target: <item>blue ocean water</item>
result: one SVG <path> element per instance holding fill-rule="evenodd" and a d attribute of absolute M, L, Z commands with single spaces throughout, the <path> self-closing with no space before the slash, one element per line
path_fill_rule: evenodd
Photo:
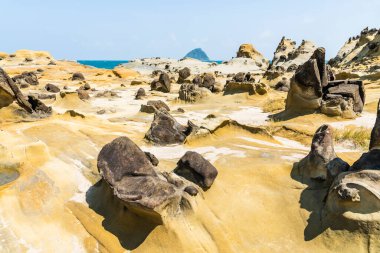
<path fill-rule="evenodd" d="M 117 66 L 121 64 L 128 63 L 128 60 L 77 60 L 78 63 L 85 65 L 92 66 L 98 68 L 108 69 L 112 69 Z M 221 64 L 223 61 L 216 60 L 214 61 L 207 61 L 210 62 L 216 62 L 217 64 Z"/>
<path fill-rule="evenodd" d="M 117 66 L 121 64 L 128 63 L 128 60 L 77 60 L 78 63 L 85 65 L 92 66 L 98 68 L 108 69 L 112 69 Z"/>

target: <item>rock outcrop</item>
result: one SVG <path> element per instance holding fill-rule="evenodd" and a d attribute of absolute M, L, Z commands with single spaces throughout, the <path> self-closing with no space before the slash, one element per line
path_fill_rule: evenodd
<path fill-rule="evenodd" d="M 283 37 L 280 42 L 275 51 L 274 56 L 271 63 L 268 68 L 264 74 L 262 81 L 272 86 L 276 85 L 283 77 L 290 79 L 300 65 L 304 64 L 312 55 L 316 49 L 316 46 L 311 41 L 303 40 L 299 47 L 296 49 L 296 42 L 289 39 Z"/>
<path fill-rule="evenodd" d="M 187 102 L 192 103 L 196 102 L 203 99 L 207 97 L 211 94 L 211 91 L 208 89 L 204 88 L 192 83 L 185 83 L 180 86 L 179 95 L 179 99 L 180 99 Z"/>
<path fill-rule="evenodd" d="M 169 93 L 171 89 L 171 82 L 168 74 L 166 73 L 161 73 L 158 80 L 156 80 L 152 81 L 151 86 L 151 90 L 155 90 L 160 91 L 165 93 Z"/>
<path fill-rule="evenodd" d="M 146 92 L 145 92 L 144 88 L 139 88 L 137 92 L 136 91 L 135 99 L 137 100 L 141 99 L 146 96 Z"/>
<path fill-rule="evenodd" d="M 85 79 L 84 75 L 82 73 L 78 72 L 74 73 L 73 73 L 72 77 L 72 81 L 84 81 Z"/>
<path fill-rule="evenodd" d="M 334 150 L 333 137 L 333 130 L 331 126 L 327 125 L 323 125 L 318 128 L 312 139 L 311 150 L 307 156 L 301 160 L 298 164 L 298 168 L 299 172 L 303 179 L 311 179 L 324 180 L 328 179 L 330 182 L 340 173 L 348 170 L 349 165 L 337 156 Z"/>
<path fill-rule="evenodd" d="M 374 29 L 368 29 L 368 27 L 361 31 L 360 35 L 350 37 L 346 43 L 342 47 L 334 58 L 329 61 L 330 65 L 341 70 L 345 69 L 351 71 L 355 70 L 358 74 L 361 71 L 371 72 L 371 67 L 375 66 L 379 64 L 380 50 L 380 30 Z"/>
<path fill-rule="evenodd" d="M 258 95 L 263 95 L 268 93 L 269 87 L 266 85 L 262 83 L 256 83 L 254 78 L 253 77 L 250 73 L 239 72 L 234 76 L 232 80 L 227 80 L 226 84 L 224 88 L 224 95 L 226 95 L 238 93 L 243 93 L 247 92 L 249 95 L 260 94 Z"/>
<path fill-rule="evenodd" d="M 30 85 L 39 85 L 38 78 L 34 72 L 23 72 L 22 74 L 14 76 L 12 79 L 15 83 L 21 87 L 26 87 Z"/>
<path fill-rule="evenodd" d="M 146 139 L 156 144 L 162 145 L 173 144 L 179 144 L 184 142 L 186 138 L 191 132 L 190 126 L 184 126 L 180 124 L 165 110 L 156 110 L 153 121 L 148 131 L 145 136 Z"/>
<path fill-rule="evenodd" d="M 254 60 L 255 64 L 259 67 L 267 67 L 269 63 L 270 62 L 266 59 L 264 57 L 261 53 L 254 48 L 252 44 L 242 44 L 239 48 L 238 52 L 237 53 L 237 58 L 248 58 Z"/>
<path fill-rule="evenodd" d="M 98 156 L 97 166 L 102 177 L 113 190 L 114 195 L 123 202 L 128 209 L 145 218 L 150 218 L 161 223 L 165 216 L 179 212 L 181 201 L 186 201 L 186 196 L 183 189 L 187 186 L 180 178 L 177 177 L 178 185 L 171 183 L 160 173 L 156 171 L 151 162 L 143 151 L 127 137 L 119 137 L 103 147 Z"/>
<path fill-rule="evenodd" d="M 329 81 L 329 75 L 327 66 L 325 63 L 325 50 L 322 48 L 317 48 L 308 61 L 299 67 L 290 81 L 290 86 L 286 102 L 286 110 L 289 111 L 307 113 L 313 112 L 319 110 L 326 115 L 335 116 L 341 116 L 345 118 L 352 118 L 356 117 L 356 113 L 362 112 L 365 99 L 365 91 L 362 81 L 350 80 L 341 81 L 337 80 L 333 81 Z"/>
<path fill-rule="evenodd" d="M 5 107 L 16 101 L 18 105 L 24 109 L 29 113 L 36 113 L 40 115 L 48 115 L 52 113 L 52 108 L 48 107 L 39 100 L 33 96 L 25 97 L 17 86 L 14 82 L 2 68 L 0 68 L 0 108 Z"/>
<path fill-rule="evenodd" d="M 58 88 L 56 85 L 49 83 L 45 85 L 45 90 L 49 92 L 56 93 L 60 92 L 59 86 Z"/>
<path fill-rule="evenodd" d="M 169 106 L 162 101 L 160 100 L 151 100 L 147 102 L 147 105 L 141 105 L 140 111 L 142 112 L 149 113 L 154 113 L 158 110 L 162 111 L 160 110 L 170 111 L 170 110 Z"/>
<path fill-rule="evenodd" d="M 338 223 L 343 228 L 348 227 L 352 230 L 364 230 L 365 233 L 378 233 L 378 227 L 380 224 L 380 218 L 378 214 L 380 210 L 380 150 L 378 145 L 380 142 L 379 130 L 380 126 L 380 100 L 379 103 L 376 122 L 372 130 L 369 152 L 365 153 L 350 167 L 348 172 L 340 173 L 336 178 L 330 187 L 326 200 L 325 210 L 326 212 L 326 219 L 333 225 Z"/>
<path fill-rule="evenodd" d="M 176 169 L 174 171 L 176 174 L 185 178 L 188 180 L 193 182 L 201 187 L 205 190 L 209 189 L 212 185 L 214 181 L 218 174 L 217 169 L 208 161 L 202 156 L 198 153 L 191 151 L 187 151 L 183 157 L 178 161 Z"/>
<path fill-rule="evenodd" d="M 182 69 L 178 72 L 179 75 L 177 83 L 181 84 L 185 82 L 188 77 L 190 77 L 191 73 L 190 69 L 187 67 L 186 67 Z"/>

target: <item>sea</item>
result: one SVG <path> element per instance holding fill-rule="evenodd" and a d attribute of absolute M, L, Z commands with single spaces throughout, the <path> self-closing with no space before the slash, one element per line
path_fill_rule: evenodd
<path fill-rule="evenodd" d="M 78 63 L 85 65 L 92 66 L 98 68 L 108 69 L 112 69 L 121 64 L 127 63 L 130 61 L 126 60 L 77 60 Z M 217 62 L 215 63 L 220 64 L 224 61 L 216 60 L 214 61 L 206 61 L 209 62 Z"/>

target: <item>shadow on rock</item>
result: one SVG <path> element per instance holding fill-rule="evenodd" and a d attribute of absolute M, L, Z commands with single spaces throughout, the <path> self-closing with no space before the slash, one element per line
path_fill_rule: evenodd
<path fill-rule="evenodd" d="M 327 229 L 327 228 L 322 221 L 323 212 L 323 208 L 325 204 L 325 199 L 328 192 L 329 187 L 324 183 L 326 182 L 316 179 L 311 179 L 304 177 L 304 176 L 297 161 L 293 166 L 291 173 L 291 178 L 297 181 L 307 185 L 307 186 L 301 193 L 299 202 L 301 208 L 305 209 L 311 213 L 307 221 L 307 225 L 304 231 L 304 237 L 305 241 L 309 241 L 317 237 Z"/>
<path fill-rule="evenodd" d="M 143 218 L 128 210 L 122 202 L 114 196 L 110 187 L 102 180 L 101 180 L 87 190 L 86 197 L 86 201 L 89 205 L 90 208 L 100 215 L 104 217 L 102 224 L 105 229 L 116 236 L 123 247 L 128 250 L 133 250 L 143 243 L 152 231 L 160 224 Z"/>

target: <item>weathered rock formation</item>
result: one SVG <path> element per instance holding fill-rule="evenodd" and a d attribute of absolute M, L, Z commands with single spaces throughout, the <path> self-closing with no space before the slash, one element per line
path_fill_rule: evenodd
<path fill-rule="evenodd" d="M 253 77 L 249 72 L 247 73 L 239 72 L 234 76 L 232 80 L 227 80 L 226 84 L 224 88 L 224 95 L 239 93 L 243 93 L 247 92 L 250 95 L 258 94 L 261 95 L 267 94 L 269 89 L 266 84 L 260 83 L 256 83 Z"/>
<path fill-rule="evenodd" d="M 160 91 L 165 93 L 169 93 L 171 89 L 171 82 L 168 74 L 166 73 L 161 73 L 158 80 L 156 80 L 152 81 L 151 86 L 151 90 L 155 90 Z"/>
<path fill-rule="evenodd" d="M 2 68 L 0 68 L 0 108 L 5 107 L 16 101 L 18 105 L 24 109 L 29 113 L 36 113 L 42 115 L 49 115 L 52 111 L 51 107 L 48 107 L 35 97 L 31 96 L 25 97 L 17 86 L 14 82 Z"/>
<path fill-rule="evenodd" d="M 158 110 L 162 111 L 160 110 L 170 111 L 170 110 L 169 106 L 164 103 L 163 101 L 159 100 L 151 100 L 147 102 L 147 105 L 141 105 L 140 111 L 142 112 L 149 113 L 154 113 Z"/>
<path fill-rule="evenodd" d="M 350 168 L 348 172 L 339 174 L 332 184 L 329 190 L 325 205 L 326 215 L 325 219 L 330 221 L 333 225 L 337 223 L 344 228 L 348 227 L 351 229 L 359 229 L 367 233 L 378 233 L 378 227 L 380 224 L 380 218 L 379 214 L 380 210 L 380 150 L 378 145 L 380 142 L 379 128 L 380 130 L 380 100 L 379 103 L 376 122 L 372 130 L 369 152 L 363 154 Z"/>
<path fill-rule="evenodd" d="M 56 93 L 60 92 L 60 90 L 56 85 L 49 83 L 45 85 L 45 87 L 46 91 L 54 93 Z"/>
<path fill-rule="evenodd" d="M 141 99 L 146 96 L 146 92 L 145 92 L 144 88 L 139 88 L 137 92 L 136 91 L 135 99 L 137 100 Z"/>
<path fill-rule="evenodd" d="M 179 95 L 179 99 L 180 99 L 187 102 L 193 103 L 198 101 L 207 97 L 211 94 L 211 91 L 208 89 L 204 88 L 192 83 L 185 83 L 180 86 Z"/>
<path fill-rule="evenodd" d="M 331 126 L 327 125 L 323 125 L 318 128 L 315 134 L 314 134 L 311 146 L 311 150 L 307 156 L 301 160 L 298 164 L 298 168 L 299 172 L 303 179 L 311 179 L 324 180 L 329 179 L 330 182 L 340 173 L 348 170 L 349 165 L 337 156 L 334 150 L 333 137 L 333 130 Z"/>
<path fill-rule="evenodd" d="M 177 83 L 181 84 L 185 82 L 188 77 L 190 77 L 191 73 L 190 69 L 187 67 L 186 67 L 182 69 L 178 72 L 179 75 Z"/>
<path fill-rule="evenodd" d="M 82 73 L 78 72 L 74 73 L 73 72 L 72 79 L 74 81 L 84 81 L 85 79 L 84 75 Z"/>
<path fill-rule="evenodd" d="M 323 48 L 317 48 L 308 61 L 299 67 L 290 81 L 290 86 L 286 102 L 286 110 L 289 111 L 306 113 L 321 110 L 322 113 L 332 116 L 341 116 L 347 118 L 352 118 L 362 111 L 365 99 L 365 94 L 364 87 L 361 81 L 354 81 L 350 80 L 342 81 L 329 81 L 329 76 L 328 69 L 325 63 L 325 52 Z"/>
<path fill-rule="evenodd" d="M 267 67 L 269 63 L 270 62 L 266 59 L 264 57 L 261 53 L 254 48 L 252 44 L 242 44 L 239 48 L 239 49 L 237 53 L 237 58 L 246 58 L 253 59 L 256 65 L 261 68 L 262 67 Z"/>
<path fill-rule="evenodd" d="M 14 76 L 12 79 L 14 82 L 16 84 L 23 88 L 26 87 L 27 87 L 30 85 L 39 85 L 38 78 L 34 72 L 23 72 L 22 74 Z"/>
<path fill-rule="evenodd" d="M 280 42 L 276 49 L 275 53 L 271 63 L 268 68 L 264 74 L 262 81 L 272 86 L 276 85 L 283 77 L 291 78 L 294 73 L 300 65 L 304 64 L 312 55 L 316 49 L 316 46 L 310 41 L 303 40 L 299 47 L 296 49 L 296 42 L 289 39 L 283 37 Z"/>
<path fill-rule="evenodd" d="M 190 185 L 180 178 L 171 173 L 166 175 L 166 177 L 162 174 L 156 171 L 146 154 L 134 143 L 128 137 L 119 137 L 103 147 L 98 156 L 97 166 L 102 177 L 113 190 L 114 195 L 123 202 L 128 209 L 143 217 L 150 218 L 161 223 L 164 216 L 179 213 L 182 202 L 189 202 L 183 188 Z"/>
<path fill-rule="evenodd" d="M 197 153 L 192 151 L 189 151 L 178 161 L 176 169 L 174 171 L 176 174 L 185 178 L 188 180 L 193 182 L 201 187 L 205 190 L 209 189 L 213 183 L 218 174 L 217 169 L 208 161 L 204 157 Z"/>
<path fill-rule="evenodd" d="M 361 31 L 360 35 L 350 37 L 346 43 L 342 47 L 334 58 L 329 61 L 329 64 L 333 67 L 335 67 L 341 70 L 344 69 L 350 70 L 365 71 L 371 72 L 371 67 L 378 65 L 379 61 L 380 53 L 380 30 L 374 29 L 368 29 L 368 27 Z M 359 65 L 355 63 L 360 63 Z"/>
<path fill-rule="evenodd" d="M 153 121 L 148 131 L 145 136 L 146 139 L 156 144 L 162 145 L 173 144 L 179 144 L 184 142 L 186 138 L 191 132 L 191 126 L 184 126 L 180 124 L 165 110 L 156 110 Z"/>

